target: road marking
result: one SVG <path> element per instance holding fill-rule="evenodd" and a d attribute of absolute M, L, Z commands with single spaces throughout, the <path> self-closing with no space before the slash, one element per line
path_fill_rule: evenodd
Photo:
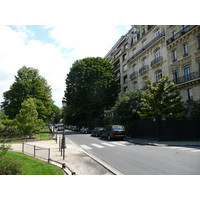
<path fill-rule="evenodd" d="M 187 148 L 181 148 L 178 150 L 184 150 L 182 151 L 187 150 L 191 150 Z"/>
<path fill-rule="evenodd" d="M 103 146 L 96 144 L 90 144 L 98 148 L 105 148 Z"/>
<path fill-rule="evenodd" d="M 109 143 L 100 143 L 107 146 L 113 147 L 116 146 Z"/>
<path fill-rule="evenodd" d="M 89 147 L 90 146 L 84 145 L 80 145 L 82 148 L 90 150 L 88 149 L 93 149 Z"/>
<path fill-rule="evenodd" d="M 121 146 L 125 146 L 125 145 L 118 142 L 112 142 L 110 143 L 115 144 Z"/>
<path fill-rule="evenodd" d="M 200 150 L 191 150 L 191 152 L 200 152 Z"/>

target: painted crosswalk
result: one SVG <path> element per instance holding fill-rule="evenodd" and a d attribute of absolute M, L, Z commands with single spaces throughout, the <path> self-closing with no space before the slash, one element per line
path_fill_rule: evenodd
<path fill-rule="evenodd" d="M 103 146 L 96 144 L 91 144 L 91 145 L 96 147 L 99 148 L 105 148 Z"/>
<path fill-rule="evenodd" d="M 102 142 L 101 144 L 91 143 L 93 144 L 84 145 L 86 144 L 80 145 L 83 149 L 90 150 L 94 148 L 94 147 L 97 148 L 102 149 L 106 147 L 112 147 L 121 146 L 125 146 L 129 143 L 128 142 L 122 141 L 118 142 Z"/>

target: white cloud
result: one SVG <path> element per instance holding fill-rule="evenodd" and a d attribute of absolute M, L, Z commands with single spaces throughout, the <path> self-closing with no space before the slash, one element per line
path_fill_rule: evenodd
<path fill-rule="evenodd" d="M 87 57 L 95 57 L 97 56 L 104 57 L 108 51 L 109 51 L 113 44 L 113 43 L 117 41 L 121 35 L 120 34 L 118 30 L 114 25 L 109 25 L 105 24 L 100 26 L 97 22 L 97 24 L 88 25 L 88 24 L 77 25 L 55 26 L 53 28 L 50 32 L 50 36 L 54 39 L 58 41 L 61 46 L 62 47 L 67 48 L 72 50 L 74 58 L 77 59 L 81 59 Z"/>
<path fill-rule="evenodd" d="M 0 26 L 0 102 L 3 101 L 2 93 L 8 90 L 10 86 L 14 81 L 14 75 L 17 75 L 17 71 L 24 65 L 38 69 L 40 71 L 40 75 L 44 77 L 48 82 L 52 89 L 53 100 L 57 106 L 61 107 L 61 102 L 64 95 L 64 91 L 66 88 L 65 82 L 66 76 L 75 60 L 81 59 L 87 57 L 98 57 L 96 56 L 104 57 L 114 44 L 130 27 L 131 25 L 123 26 L 124 33 L 120 32 L 120 28 L 113 25 L 102 24 L 104 25 L 95 24 L 89 25 L 85 24 L 79 25 L 71 25 L 46 26 L 46 31 L 49 31 L 49 36 L 55 43 L 46 43 L 33 39 L 30 40 L 31 36 L 34 36 L 34 32 L 29 30 L 26 26 L 16 26 L 15 30 L 14 30 L 7 26 Z"/>
<path fill-rule="evenodd" d="M 8 90 L 10 86 L 14 81 L 14 75 L 17 75 L 17 71 L 24 65 L 38 69 L 40 71 L 40 75 L 44 77 L 48 82 L 52 89 L 53 100 L 55 101 L 56 105 L 61 106 L 62 97 L 64 96 L 66 74 L 69 72 L 69 64 L 67 60 L 64 56 L 62 52 L 53 44 L 42 44 L 42 42 L 35 40 L 30 40 L 28 43 L 26 34 L 29 32 L 22 33 L 20 29 L 20 31 L 14 31 L 10 28 L 6 26 L 0 26 L 0 96 L 0 102 L 4 101 L 3 100 L 2 93 Z"/>

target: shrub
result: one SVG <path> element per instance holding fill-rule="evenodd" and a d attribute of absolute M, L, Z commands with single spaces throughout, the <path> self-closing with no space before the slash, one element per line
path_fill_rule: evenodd
<path fill-rule="evenodd" d="M 21 164 L 20 164 L 17 162 L 12 160 L 12 159 L 5 156 L 3 156 L 2 158 L 1 156 L 0 165 L 0 175 L 20 175 L 21 173 Z"/>
<path fill-rule="evenodd" d="M 9 159 L 6 155 L 9 149 L 10 149 L 10 145 L 3 143 L 0 147 L 0 175 L 19 175 L 21 172 L 21 166 L 18 162 L 14 161 L 10 158 Z"/>

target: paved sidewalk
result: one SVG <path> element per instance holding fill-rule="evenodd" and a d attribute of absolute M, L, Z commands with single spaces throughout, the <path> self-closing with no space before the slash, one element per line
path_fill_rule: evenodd
<path fill-rule="evenodd" d="M 41 141 L 27 142 L 26 144 L 36 145 L 36 146 L 44 148 L 50 148 L 50 158 L 53 160 L 63 163 L 65 163 L 67 167 L 69 167 L 71 171 L 76 173 L 76 175 L 113 175 L 113 173 L 100 164 L 85 153 L 76 147 L 76 145 L 66 138 L 65 161 L 64 159 L 63 161 L 63 156 L 61 156 L 61 152 L 59 150 L 59 144 L 54 140 L 47 140 Z M 13 151 L 17 151 L 22 152 L 22 143 L 12 143 L 12 147 Z M 51 163 L 61 167 L 61 165 L 57 165 L 57 164 L 53 162 Z M 66 170 L 68 172 L 70 176 L 71 175 L 70 171 Z"/>
<path fill-rule="evenodd" d="M 200 146 L 200 141 L 154 141 L 143 139 L 136 138 L 126 137 L 126 140 L 133 143 L 143 145 L 150 145 L 157 146 L 161 145 L 172 146 Z"/>

